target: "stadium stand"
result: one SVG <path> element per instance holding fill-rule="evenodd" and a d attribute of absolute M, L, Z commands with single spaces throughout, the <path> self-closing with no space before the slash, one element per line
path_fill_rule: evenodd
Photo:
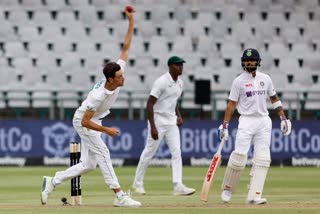
<path fill-rule="evenodd" d="M 243 50 L 249 47 L 256 47 L 262 55 L 261 71 L 271 75 L 275 85 L 284 100 L 286 109 L 294 112 L 300 108 L 304 110 L 313 112 L 316 118 L 320 116 L 320 84 L 319 80 L 320 68 L 320 0 L 227 0 L 223 1 L 201 0 L 120 0 L 0 0 L 0 46 L 1 88 L 0 98 L 1 116 L 5 118 L 6 112 L 15 111 L 14 117 L 20 118 L 25 116 L 24 112 L 31 108 L 41 112 L 39 117 L 62 118 L 68 117 L 79 104 L 84 95 L 95 82 L 102 77 L 101 71 L 103 63 L 116 60 L 124 35 L 123 28 L 127 25 L 123 11 L 124 5 L 131 4 L 136 8 L 136 24 L 132 46 L 130 52 L 126 77 L 126 84 L 123 88 L 120 101 L 116 104 L 117 114 L 116 118 L 129 117 L 144 118 L 145 104 L 152 81 L 167 70 L 165 63 L 170 55 L 179 55 L 186 59 L 184 79 L 186 91 L 182 98 L 182 107 L 191 112 L 200 108 L 194 102 L 194 79 L 211 79 L 213 104 L 206 108 L 213 112 L 210 118 L 218 117 L 216 112 L 224 110 L 230 84 L 235 76 L 242 72 L 240 57 Z M 299 119 L 301 115 L 296 115 L 294 119 Z M 195 114 L 189 113 L 190 119 Z"/>

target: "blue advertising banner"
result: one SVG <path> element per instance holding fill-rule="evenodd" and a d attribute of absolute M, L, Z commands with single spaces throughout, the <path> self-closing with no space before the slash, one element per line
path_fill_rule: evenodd
<path fill-rule="evenodd" d="M 0 122 L 0 157 L 69 157 L 69 143 L 73 141 L 79 141 L 79 137 L 73 128 L 71 121 L 30 120 L 4 120 Z M 320 158 L 320 121 L 294 121 L 292 133 L 288 137 L 283 136 L 279 128 L 281 121 L 274 121 L 273 124 L 271 150 L 272 159 L 282 159 L 294 157 L 299 158 L 305 157 L 312 158 Z M 181 128 L 181 146 L 183 158 L 211 158 L 216 151 L 218 146 L 217 131 L 220 121 L 186 121 Z M 109 121 L 107 120 L 103 123 L 108 126 L 117 127 L 121 133 L 119 136 L 112 138 L 104 134 L 102 136 L 108 147 L 111 153 L 112 158 L 138 159 L 144 147 L 145 141 L 147 134 L 147 125 L 146 121 Z M 238 125 L 237 120 L 230 123 L 229 134 L 230 136 L 223 149 L 222 155 L 227 158 L 233 149 Z M 162 143 L 159 148 L 156 154 L 155 158 L 170 158 L 170 153 L 165 143 Z"/>

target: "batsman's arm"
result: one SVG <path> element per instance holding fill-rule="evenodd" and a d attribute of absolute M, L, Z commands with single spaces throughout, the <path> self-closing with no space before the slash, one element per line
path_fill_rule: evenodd
<path fill-rule="evenodd" d="M 119 134 L 119 130 L 118 130 L 115 128 L 102 126 L 95 123 L 91 120 L 95 113 L 95 111 L 87 110 L 84 114 L 81 123 L 81 125 L 86 128 L 97 131 L 105 133 L 113 137 Z"/>
<path fill-rule="evenodd" d="M 154 120 L 154 108 L 153 108 L 155 103 L 157 102 L 157 98 L 151 95 L 150 95 L 148 100 L 147 103 L 147 114 L 150 125 L 152 138 L 155 140 L 159 139 L 158 138 L 158 133 Z"/>
<path fill-rule="evenodd" d="M 224 123 L 229 123 L 237 105 L 237 102 L 232 100 L 229 100 L 227 106 L 227 107 L 225 111 L 224 119 Z"/>
<path fill-rule="evenodd" d="M 282 105 L 280 100 L 278 96 L 277 95 L 276 93 L 274 96 L 270 96 L 270 99 L 272 104 L 274 108 L 277 112 L 280 118 L 286 118 L 285 113 L 284 113 Z"/>
<path fill-rule="evenodd" d="M 282 104 L 277 95 L 276 94 L 272 96 L 270 96 L 270 99 L 272 103 L 274 109 L 277 110 L 279 116 L 281 120 L 280 126 L 282 133 L 286 136 L 290 134 L 291 133 L 292 125 L 290 120 L 286 118 L 282 105 Z"/>
<path fill-rule="evenodd" d="M 127 32 L 123 43 L 123 47 L 120 55 L 120 59 L 127 61 L 128 57 L 128 54 L 131 43 L 132 38 L 133 34 L 134 26 L 134 19 L 133 15 L 134 11 L 132 12 L 125 11 L 126 14 L 129 22 Z"/>

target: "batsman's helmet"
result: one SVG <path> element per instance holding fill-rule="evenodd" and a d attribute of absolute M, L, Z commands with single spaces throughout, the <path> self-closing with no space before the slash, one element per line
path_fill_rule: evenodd
<path fill-rule="evenodd" d="M 257 67 L 260 66 L 261 59 L 260 56 L 259 52 L 255 49 L 251 48 L 244 50 L 243 54 L 241 58 L 241 63 L 244 70 L 250 73 L 256 71 Z M 256 65 L 255 66 L 251 65 L 247 65 L 246 66 L 245 61 L 251 61 L 254 60 L 256 61 Z"/>

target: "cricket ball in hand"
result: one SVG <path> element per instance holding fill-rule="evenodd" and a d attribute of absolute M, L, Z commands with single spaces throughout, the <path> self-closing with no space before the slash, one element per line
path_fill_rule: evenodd
<path fill-rule="evenodd" d="M 132 6 L 128 5 L 125 7 L 125 10 L 130 13 L 133 12 L 134 12 L 134 8 Z"/>

